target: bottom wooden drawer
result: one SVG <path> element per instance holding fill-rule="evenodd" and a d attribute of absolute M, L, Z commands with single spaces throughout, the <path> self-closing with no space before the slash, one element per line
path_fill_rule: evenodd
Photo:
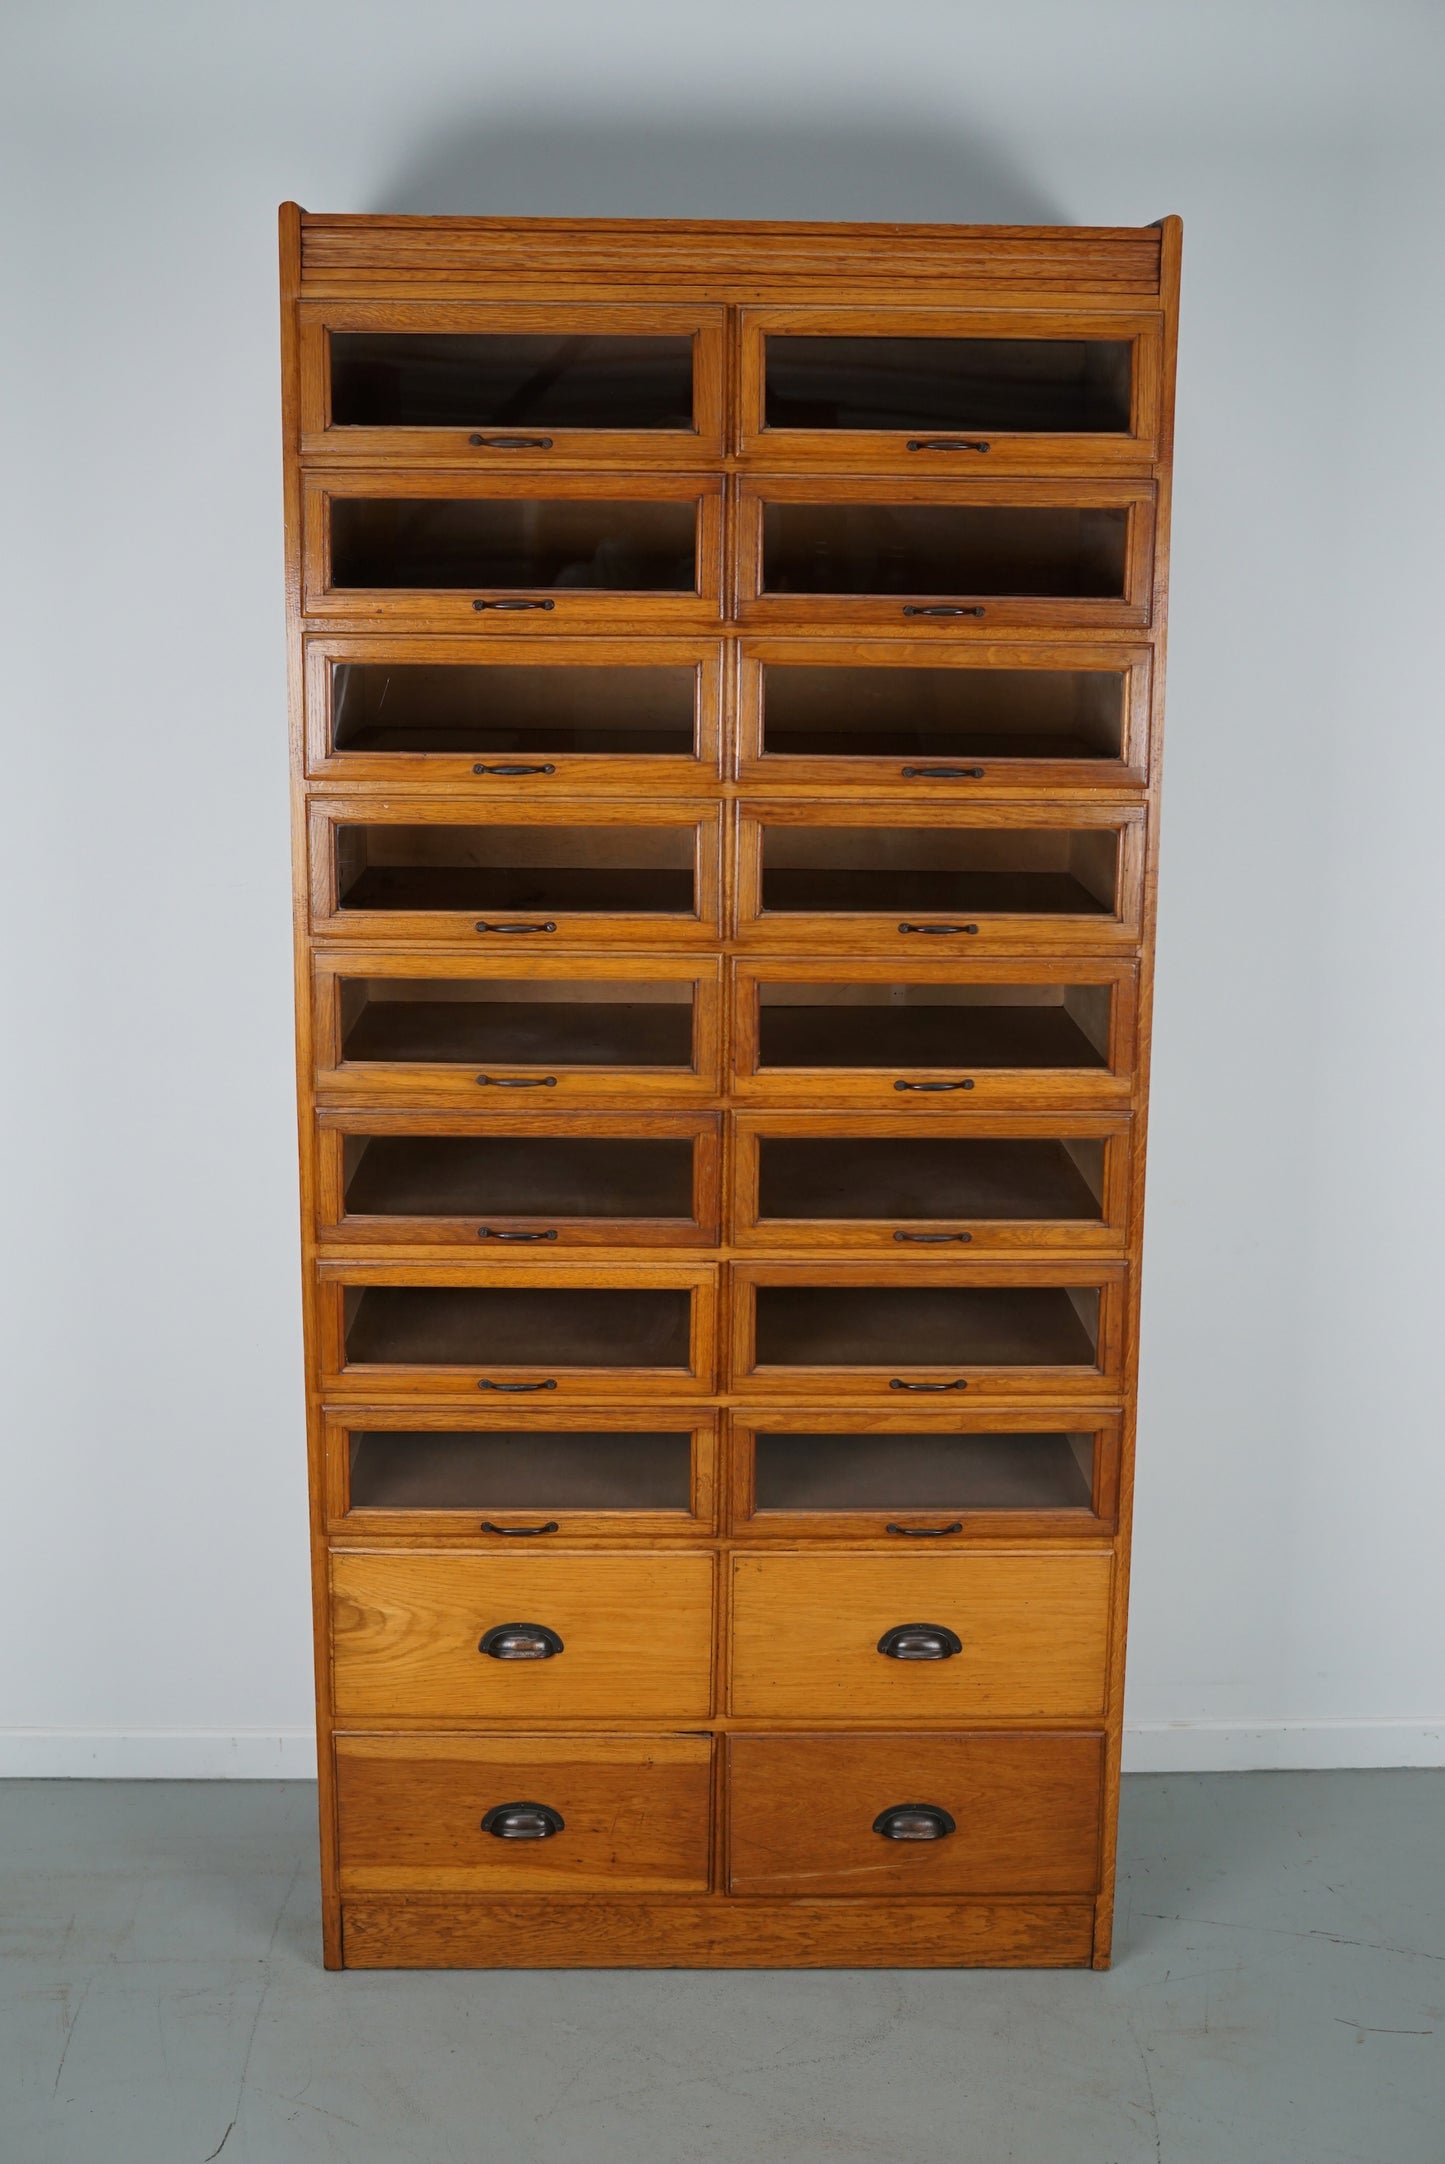
<path fill-rule="evenodd" d="M 729 1740 L 729 1892 L 747 1895 L 1078 1895 L 1097 1886 L 1103 1740 L 1098 1734 L 977 1734 L 935 1735 L 733 1735 Z"/>
<path fill-rule="evenodd" d="M 413 1735 L 340 1735 L 335 1743 L 341 1893 L 446 1892 L 481 1894 L 707 1891 L 709 1871 L 711 1737 L 459 1736 Z"/>

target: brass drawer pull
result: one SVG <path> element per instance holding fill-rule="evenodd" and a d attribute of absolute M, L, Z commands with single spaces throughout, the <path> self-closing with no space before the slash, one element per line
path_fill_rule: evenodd
<path fill-rule="evenodd" d="M 499 1382 L 489 1379 L 479 1379 L 477 1383 L 478 1389 L 502 1393 L 526 1393 L 555 1390 L 558 1386 L 554 1378 L 536 1382 L 515 1382 L 509 1383 Z"/>
<path fill-rule="evenodd" d="M 962 1521 L 954 1521 L 948 1525 L 939 1527 L 909 1527 L 893 1522 L 888 1523 L 885 1528 L 886 1534 L 907 1537 L 946 1537 L 962 1531 Z"/>
<path fill-rule="evenodd" d="M 976 923 L 958 924 L 917 924 L 905 921 L 899 923 L 897 928 L 900 934 L 915 934 L 927 936 L 953 936 L 962 934 L 977 935 L 979 927 Z"/>
<path fill-rule="evenodd" d="M 554 1837 L 565 1829 L 565 1821 L 559 1812 L 537 1802 L 520 1801 L 492 1806 L 481 1820 L 481 1830 L 500 1839 L 518 1841 L 542 1840 Z"/>
<path fill-rule="evenodd" d="M 479 1239 L 491 1239 L 500 1242 L 525 1243 L 555 1241 L 559 1236 L 555 1229 L 540 1231 L 517 1231 L 499 1230 L 485 1226 L 480 1226 L 477 1235 Z"/>
<path fill-rule="evenodd" d="M 893 1377 L 888 1384 L 891 1390 L 925 1393 L 935 1393 L 968 1389 L 968 1382 L 963 1379 L 941 1382 L 912 1381 Z"/>
<path fill-rule="evenodd" d="M 496 1625 L 485 1633 L 479 1642 L 479 1651 L 492 1658 L 504 1661 L 539 1661 L 555 1657 L 563 1652 L 564 1644 L 559 1635 L 546 1626 L 523 1622 Z"/>
<path fill-rule="evenodd" d="M 475 1077 L 476 1085 L 481 1086 L 514 1087 L 524 1088 L 531 1087 L 557 1087 L 557 1078 L 552 1076 L 536 1077 L 498 1077 L 482 1074 Z"/>
<path fill-rule="evenodd" d="M 491 1521 L 481 1521 L 480 1530 L 486 1533 L 507 1537 L 536 1537 L 554 1533 L 559 1530 L 559 1523 L 553 1519 L 541 1525 L 509 1527 L 499 1525 Z"/>
<path fill-rule="evenodd" d="M 906 765 L 901 768 L 901 778 L 942 779 L 977 779 L 985 777 L 985 769 L 981 767 L 952 767 L 948 766 L 924 767 Z M 476 767 L 477 772 L 485 770 Z"/>
<path fill-rule="evenodd" d="M 897 1079 L 893 1085 L 896 1092 L 933 1092 L 970 1091 L 976 1086 L 972 1079 L 965 1079 L 949 1081 L 912 1081 L 905 1079 Z"/>
<path fill-rule="evenodd" d="M 967 451 L 987 455 L 991 447 L 987 440 L 941 437 L 928 439 L 909 439 L 906 445 L 908 452 L 929 451 Z"/>
<path fill-rule="evenodd" d="M 537 437 L 519 436 L 488 436 L 481 434 L 471 434 L 468 439 L 469 446 L 509 450 L 530 449 L 549 449 L 553 447 L 553 438 L 546 436 Z"/>
<path fill-rule="evenodd" d="M 958 618 L 969 617 L 982 618 L 986 612 L 982 605 L 967 606 L 961 605 L 916 605 L 910 604 L 903 607 L 903 616 Z M 474 603 L 479 607 L 486 604 Z"/>
<path fill-rule="evenodd" d="M 885 1657 L 896 1660 L 914 1662 L 937 1662 L 962 1654 L 962 1641 L 951 1628 L 925 1623 L 910 1623 L 892 1627 L 883 1634 L 877 1643 L 877 1651 Z"/>
<path fill-rule="evenodd" d="M 509 778 L 537 775 L 552 775 L 557 771 L 553 763 L 537 764 L 504 764 L 488 765 L 484 763 L 473 764 L 473 775 L 486 775 Z"/>
<path fill-rule="evenodd" d="M 549 920 L 539 923 L 506 923 L 481 920 L 475 922 L 475 930 L 479 933 L 510 935 L 549 934 L 556 932 L 556 922 Z"/>
<path fill-rule="evenodd" d="M 973 1235 L 965 1231 L 931 1233 L 896 1229 L 891 1236 L 896 1243 L 930 1244 L 971 1243 Z"/>
<path fill-rule="evenodd" d="M 951 1814 L 941 1807 L 927 1804 L 908 1803 L 892 1807 L 880 1813 L 874 1821 L 872 1830 L 886 1839 L 894 1841 L 937 1841 L 956 1832 L 956 1823 Z"/>
<path fill-rule="evenodd" d="M 552 611 L 556 603 L 551 599 L 502 599 L 490 600 L 476 597 L 472 603 L 474 611 L 480 612 L 490 609 L 503 612 Z"/>

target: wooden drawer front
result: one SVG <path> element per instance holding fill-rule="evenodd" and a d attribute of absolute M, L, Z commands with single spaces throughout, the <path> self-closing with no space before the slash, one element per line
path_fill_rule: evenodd
<path fill-rule="evenodd" d="M 738 1716 L 788 1720 L 1079 1720 L 1101 1718 L 1105 1695 L 1111 1558 L 1106 1552 L 1009 1552 L 956 1555 L 734 1554 L 731 1709 Z M 912 1624 L 955 1635 L 962 1650 L 940 1659 L 892 1659 L 878 1649 L 887 1633 Z"/>
<path fill-rule="evenodd" d="M 729 1738 L 729 1891 L 746 1895 L 889 1896 L 1093 1893 L 1097 1885 L 1103 1742 L 1100 1734 L 925 1735 L 734 1735 Z M 922 1821 L 936 1837 L 901 1837 L 920 1823 L 916 1812 L 899 1825 L 903 1805 L 927 1805 Z"/>
<path fill-rule="evenodd" d="M 374 1406 L 328 1410 L 324 1419 L 328 1526 L 336 1535 L 456 1545 L 507 1552 L 534 1541 L 539 1552 L 575 1539 L 633 1543 L 707 1537 L 715 1523 L 717 1415 L 690 1407 L 660 1407 L 646 1416 L 624 1408 L 601 1406 L 548 1410 L 541 1400 L 493 1407 Z"/>
<path fill-rule="evenodd" d="M 741 1113 L 734 1117 L 733 1238 L 744 1248 L 870 1251 L 906 1257 L 1058 1248 L 1122 1253 L 1127 1239 L 1129 1124 L 1126 1118 L 934 1114 L 927 1122 L 909 1115 Z"/>
<path fill-rule="evenodd" d="M 457 940 L 472 947 L 593 948 L 602 944 L 661 946 L 716 944 L 720 934 L 721 812 L 717 806 L 608 805 L 599 801 L 510 807 L 486 813 L 447 799 L 313 799 L 309 816 L 312 930 L 366 940 Z"/>
<path fill-rule="evenodd" d="M 740 449 L 753 462 L 794 466 L 802 461 L 828 463 L 847 473 L 868 465 L 946 473 L 1000 470 L 1040 474 L 1138 469 L 1157 456 L 1161 324 L 1158 314 L 866 309 L 807 306 L 742 310 Z"/>
<path fill-rule="evenodd" d="M 443 630 L 515 636 L 519 629 L 542 634 L 591 627 L 656 631 L 715 623 L 721 615 L 722 478 L 708 475 L 634 474 L 490 474 L 483 478 L 432 469 L 338 469 L 307 472 L 303 479 L 302 564 L 305 614 L 339 621 L 428 625 Z"/>
<path fill-rule="evenodd" d="M 733 963 L 732 1089 L 739 1100 L 811 1108 L 855 1104 L 900 1114 L 1042 1106 L 1115 1108 L 1128 1103 L 1133 1082 L 1137 972 L 1133 963 L 1082 956 L 1048 963 L 1022 956 L 1012 961 L 964 963 L 935 952 L 976 942 L 918 937 L 896 943 L 928 954 L 897 959 L 738 960 Z"/>
<path fill-rule="evenodd" d="M 902 1404 L 897 1409 L 737 1411 L 731 1414 L 732 1533 L 747 1540 L 873 1542 L 902 1554 L 925 1550 L 941 1554 L 987 1539 L 1027 1542 L 1041 1537 L 1092 1538 L 1112 1532 L 1117 1514 L 1121 1415 L 1097 1408 L 1009 1407 L 940 1413 Z"/>
<path fill-rule="evenodd" d="M 337 1552 L 331 1561 L 333 1674 L 336 1712 L 341 1719 L 505 1720 L 516 1727 L 558 1718 L 670 1719 L 707 1716 L 711 1705 L 713 1566 L 710 1556 L 683 1554 L 452 1555 Z M 479 1648 L 491 1631 L 523 1623 L 560 1641 L 561 1650 L 538 1658 L 497 1658 Z"/>
<path fill-rule="evenodd" d="M 880 954 L 965 948 L 971 952 L 1070 953 L 1132 948 L 1138 941 L 1143 861 L 1143 809 L 1115 807 L 977 805 L 940 811 L 911 803 L 890 806 L 883 825 L 875 808 L 815 803 L 744 804 L 738 810 L 737 934 L 744 945 L 814 953 L 831 949 Z"/>
<path fill-rule="evenodd" d="M 419 1735 L 339 1735 L 335 1745 L 342 1893 L 378 1891 L 516 1895 L 577 1892 L 705 1892 L 709 1875 L 711 1740 L 706 1737 L 481 1736 Z M 525 1824 L 555 1828 L 525 1839 L 507 1834 L 518 1822 L 505 1805 L 541 1804 L 547 1816 L 529 1814 Z"/>
<path fill-rule="evenodd" d="M 732 1383 L 734 1390 L 784 1403 L 819 1401 L 944 1409 L 966 1398 L 1111 1394 L 1122 1385 L 1124 1265 L 1057 1260 L 1043 1264 L 962 1265 L 945 1263 L 880 1266 L 737 1264 L 733 1266 Z"/>
<path fill-rule="evenodd" d="M 652 1398 L 705 1395 L 711 1390 L 715 1365 L 717 1267 L 708 1263 L 641 1265 L 613 1270 L 562 1264 L 533 1256 L 530 1261 L 486 1266 L 322 1263 L 318 1321 L 326 1387 L 338 1395 L 387 1401 L 437 1397 L 493 1405 Z"/>
<path fill-rule="evenodd" d="M 573 1105 L 616 1105 L 716 1097 L 721 1083 L 721 962 L 715 958 L 677 959 L 626 954 L 557 956 L 532 952 L 532 942 L 497 938 L 483 955 L 451 949 L 353 949 L 336 943 L 314 954 L 314 1053 L 318 1096 L 348 1103 L 449 1104 L 473 1111 L 562 1110 Z"/>
<path fill-rule="evenodd" d="M 488 1252 L 537 1247 L 554 1254 L 575 1247 L 700 1247 L 717 1243 L 719 1206 L 719 1115 L 555 1115 L 515 1112 L 476 1115 L 322 1111 L 319 1116 L 317 1213 L 319 1239 L 330 1246 L 447 1245 Z"/>
<path fill-rule="evenodd" d="M 1141 787 L 1148 773 L 1150 650 L 1130 645 L 835 640 L 750 639 L 741 643 L 738 774 L 749 786 L 856 792 L 871 801 L 916 798 L 951 811 L 986 793 L 990 799 Z"/>
<path fill-rule="evenodd" d="M 380 783 L 391 789 L 444 785 L 464 791 L 480 810 L 498 803 L 546 801 L 575 791 L 620 790 L 685 794 L 718 777 L 720 756 L 720 648 L 716 640 L 632 640 L 380 638 L 313 636 L 306 641 L 307 775 L 341 783 Z"/>
<path fill-rule="evenodd" d="M 743 625 L 813 626 L 860 631 L 881 627 L 910 639 L 976 637 L 1012 628 L 1066 628 L 1078 633 L 1146 626 L 1150 623 L 1153 546 L 1153 488 L 1147 481 L 938 480 L 770 476 L 745 477 L 740 484 L 737 521 L 737 614 Z"/>
<path fill-rule="evenodd" d="M 301 454 L 411 460 L 487 471 L 604 461 L 680 463 L 721 454 L 724 315 L 720 308 L 470 303 L 430 299 L 425 302 L 303 302 L 300 308 Z"/>

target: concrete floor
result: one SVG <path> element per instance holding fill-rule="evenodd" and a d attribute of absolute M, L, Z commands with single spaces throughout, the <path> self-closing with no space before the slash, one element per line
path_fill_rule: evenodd
<path fill-rule="evenodd" d="M 1443 2164 L 1445 2143 L 1445 1771 L 1132 1778 L 1125 1786 L 1117 1967 L 1109 1974 L 918 1972 L 560 1972 L 327 1976 L 318 1965 L 314 1792 L 303 1784 L 11 1783 L 0 1786 L 0 2157 L 4 2164 L 418 2164 L 1337 2164 Z"/>

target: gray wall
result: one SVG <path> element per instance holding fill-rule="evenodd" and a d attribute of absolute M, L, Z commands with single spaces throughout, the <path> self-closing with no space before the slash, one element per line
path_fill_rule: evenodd
<path fill-rule="evenodd" d="M 1438 685 L 1441 299 L 1440 12 L 1390 5 L 1012 4 L 938 0 L 504 5 L 52 2 L 11 7 L 6 34 L 5 728 L 8 1038 L 4 1565 L 0 1578 L 0 1770 L 194 1772 L 304 1770 L 309 1668 L 295 1222 L 273 208 L 289 195 L 318 210 L 1139 223 L 1178 210 L 1186 228 L 1168 756 L 1131 1687 L 1134 1764 L 1418 1762 L 1445 1755 L 1440 1544 L 1445 1464 L 1436 1429 L 1442 1203 L 1439 828 L 1444 731 Z"/>

